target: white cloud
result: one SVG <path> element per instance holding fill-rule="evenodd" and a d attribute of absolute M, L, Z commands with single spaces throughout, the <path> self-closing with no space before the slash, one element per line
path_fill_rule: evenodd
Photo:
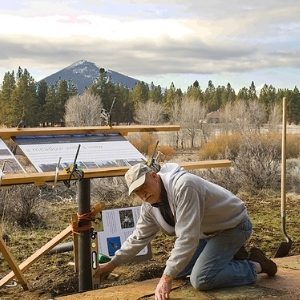
<path fill-rule="evenodd" d="M 41 70 L 45 70 L 44 76 L 50 75 L 53 70 L 57 71 L 81 59 L 89 60 L 99 65 L 136 78 L 142 77 L 169 78 L 190 78 L 194 74 L 195 78 L 204 76 L 208 77 L 230 78 L 233 85 L 246 75 L 263 79 L 262 73 L 268 78 L 269 71 L 273 70 L 271 78 L 284 84 L 284 78 L 280 80 L 280 69 L 300 70 L 300 20 L 300 5 L 294 0 L 281 1 L 277 0 L 252 1 L 240 0 L 213 0 L 207 1 L 201 0 L 177 1 L 159 0 L 130 0 L 101 1 L 97 0 L 80 1 L 74 0 L 61 1 L 47 0 L 40 1 L 28 0 L 26 1 L 8 1 L 0 6 L 1 49 L 0 56 L 0 77 L 2 79 L 5 71 L 11 71 L 20 65 L 42 76 Z M 294 72 L 294 85 L 299 84 L 300 72 Z"/>

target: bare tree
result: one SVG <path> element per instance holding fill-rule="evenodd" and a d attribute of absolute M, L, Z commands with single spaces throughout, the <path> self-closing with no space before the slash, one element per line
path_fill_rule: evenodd
<path fill-rule="evenodd" d="M 232 102 L 228 102 L 222 110 L 223 115 L 224 119 L 224 122 L 222 122 L 222 126 L 220 128 L 220 132 L 222 133 L 226 133 L 231 132 L 233 128 L 232 129 L 233 124 L 232 121 L 234 118 L 233 113 L 233 109 L 234 103 Z"/>
<path fill-rule="evenodd" d="M 270 111 L 268 123 L 269 131 L 277 131 L 278 129 L 278 125 L 281 124 L 281 118 L 282 118 L 280 105 L 277 104 L 276 103 Z"/>
<path fill-rule="evenodd" d="M 247 132 L 252 131 L 259 133 L 262 125 L 266 123 L 267 119 L 267 115 L 266 110 L 263 104 L 256 100 L 253 100 L 248 102 L 240 100 L 226 106 L 224 110 L 224 114 L 226 115 L 226 119 L 231 121 L 232 125 L 232 131 L 235 127 L 239 131 L 243 132 Z"/>
<path fill-rule="evenodd" d="M 259 133 L 261 128 L 262 124 L 266 123 L 267 115 L 267 113 L 265 107 L 262 103 L 257 100 L 254 100 L 249 102 L 249 106 L 248 107 L 250 119 L 250 123 L 254 125 L 254 131 Z"/>
<path fill-rule="evenodd" d="M 176 125 L 180 124 L 181 116 L 181 103 L 179 100 L 175 100 L 170 110 L 170 118 L 171 124 L 175 124 Z M 176 132 L 175 145 L 178 150 L 179 146 L 179 140 L 182 140 L 181 134 L 182 136 L 182 131 L 178 131 Z"/>
<path fill-rule="evenodd" d="M 164 108 L 162 104 L 156 103 L 152 101 L 147 101 L 147 102 L 139 104 L 135 111 L 135 115 L 136 115 L 135 119 L 140 123 L 146 125 L 156 125 L 163 122 L 163 118 Z"/>
<path fill-rule="evenodd" d="M 100 97 L 95 95 L 90 94 L 88 91 L 84 91 L 83 95 L 79 96 L 74 96 L 68 99 L 66 105 L 66 109 L 65 118 L 66 126 L 93 126 L 101 124 L 101 116 L 102 102 Z"/>
<path fill-rule="evenodd" d="M 236 126 L 238 131 L 245 132 L 249 131 L 250 116 L 247 104 L 245 101 L 240 100 L 235 102 L 232 108 L 232 121 Z"/>
<path fill-rule="evenodd" d="M 183 98 L 181 104 L 181 117 L 180 121 L 181 129 L 186 137 L 188 137 L 190 141 L 190 146 L 193 148 L 195 145 L 196 136 L 200 131 L 205 136 L 204 128 L 205 124 L 201 121 L 204 120 L 206 115 L 206 108 L 202 105 L 200 101 L 189 98 Z"/>

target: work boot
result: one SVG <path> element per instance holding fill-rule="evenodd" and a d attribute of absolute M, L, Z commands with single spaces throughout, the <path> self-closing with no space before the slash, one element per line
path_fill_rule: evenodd
<path fill-rule="evenodd" d="M 271 260 L 267 258 L 263 252 L 259 249 L 255 247 L 254 247 L 250 249 L 249 253 L 249 257 L 248 259 L 252 261 L 257 262 L 261 265 L 262 271 L 262 273 L 265 273 L 269 275 L 269 276 L 273 276 L 276 274 L 277 270 L 277 265 Z"/>
<path fill-rule="evenodd" d="M 234 260 L 243 260 L 248 259 L 249 254 L 244 245 L 236 252 L 236 254 L 234 256 Z"/>

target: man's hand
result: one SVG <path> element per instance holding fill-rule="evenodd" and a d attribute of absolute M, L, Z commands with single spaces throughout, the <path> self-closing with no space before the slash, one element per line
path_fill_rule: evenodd
<path fill-rule="evenodd" d="M 168 300 L 171 289 L 172 283 L 173 278 L 164 274 L 163 274 L 156 288 L 155 293 L 155 300 Z"/>
<path fill-rule="evenodd" d="M 100 282 L 114 270 L 117 266 L 111 260 L 110 262 L 98 265 L 98 268 L 96 272 L 93 277 L 100 277 Z"/>

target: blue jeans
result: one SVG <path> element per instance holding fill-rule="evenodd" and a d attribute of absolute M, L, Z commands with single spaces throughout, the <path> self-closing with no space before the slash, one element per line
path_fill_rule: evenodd
<path fill-rule="evenodd" d="M 200 240 L 198 247 L 191 260 L 182 272 L 178 274 L 177 278 L 179 278 L 190 274 L 190 279 L 192 286 L 198 290 L 209 290 L 217 288 L 251 284 L 255 282 L 257 277 L 254 264 L 248 260 L 234 260 L 233 258 L 235 254 L 240 248 L 247 241 L 251 234 L 252 230 L 252 223 L 248 216 L 239 224 L 235 228 L 225 230 L 213 237 L 204 240 Z"/>

